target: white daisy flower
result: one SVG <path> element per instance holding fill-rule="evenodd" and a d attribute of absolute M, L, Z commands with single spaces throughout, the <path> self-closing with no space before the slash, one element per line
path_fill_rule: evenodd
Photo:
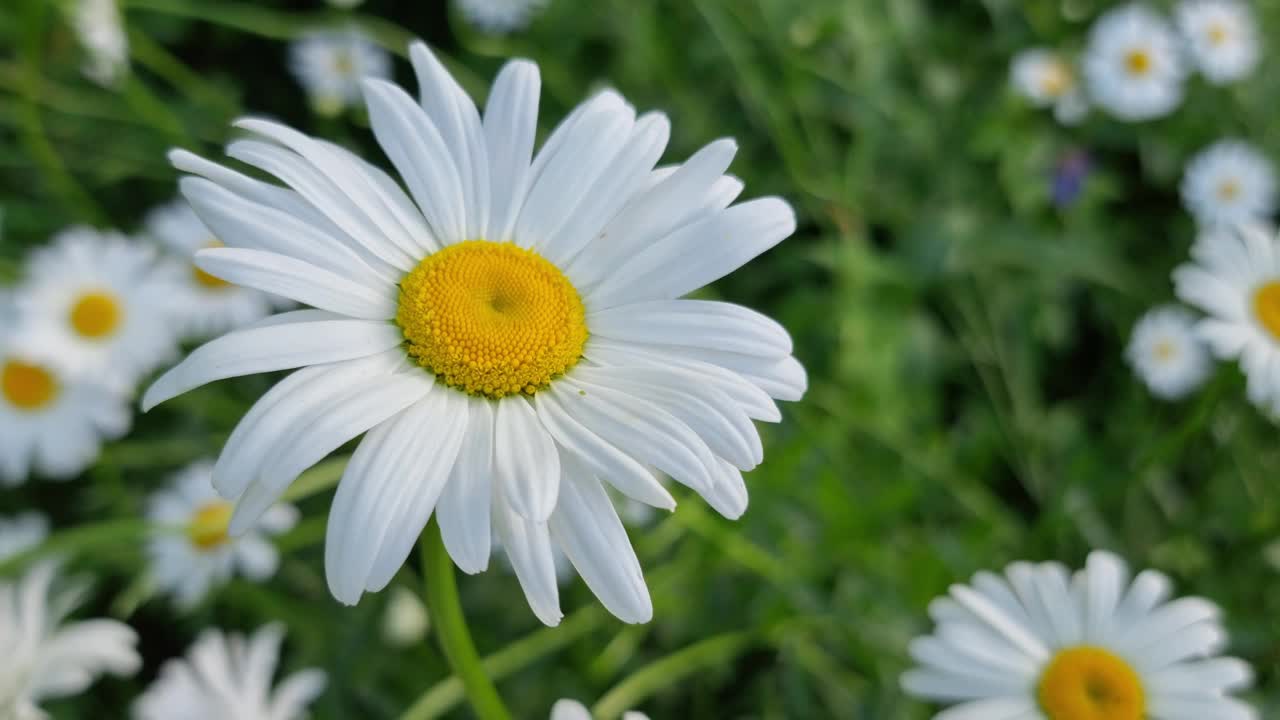
<path fill-rule="evenodd" d="M 1232 231 L 1221 231 L 1195 244 L 1191 251 L 1193 262 L 1180 267 L 1172 274 L 1179 299 L 1202 310 L 1210 316 L 1197 324 L 1197 332 L 1219 359 L 1238 359 L 1248 381 L 1247 392 L 1251 401 L 1273 415 L 1280 416 L 1280 265 L 1280 242 L 1266 225 L 1252 224 L 1241 226 Z"/>
<path fill-rule="evenodd" d="M 395 647 L 410 647 L 421 643 L 429 628 L 429 619 L 428 610 L 418 594 L 398 585 L 389 591 L 389 596 L 382 623 L 382 634 L 387 643 Z"/>
<path fill-rule="evenodd" d="M 936 599 L 929 607 L 937 626 L 933 634 L 912 641 L 909 653 L 920 666 L 902 675 L 903 689 L 915 696 L 956 706 L 935 716 L 938 720 L 1080 720 L 1088 717 L 1115 720 L 1246 720 L 1259 717 L 1253 709 L 1226 694 L 1250 684 L 1250 666 L 1234 658 L 1216 657 L 1227 641 L 1216 606 L 1202 598 L 1188 597 L 1169 601 L 1172 585 L 1165 575 L 1146 569 L 1131 580 L 1125 563 L 1109 552 L 1093 552 L 1084 569 L 1072 575 L 1059 563 L 1013 563 L 1002 576 L 980 571 L 969 585 L 952 585 L 949 596 Z"/>
<path fill-rule="evenodd" d="M 1149 120 L 1169 114 L 1180 104 L 1183 94 L 1182 86 L 1187 72 L 1176 33 L 1163 18 L 1144 4 L 1132 3 L 1108 11 L 1097 20 L 1091 30 L 1083 64 L 1085 79 L 1092 101 L 1122 120 L 1133 121 Z"/>
<path fill-rule="evenodd" d="M 118 392 L 98 384 L 89 378 L 73 379 L 59 369 L 32 357 L 25 343 L 18 341 L 16 328 L 17 314 L 9 300 L 0 296 L 0 485 L 13 486 L 23 483 L 33 472 L 54 479 L 68 479 L 78 474 L 98 457 L 103 439 L 115 439 L 126 433 L 131 423 L 131 412 L 127 402 Z"/>
<path fill-rule="evenodd" d="M 225 497 L 239 500 L 230 531 L 243 532 L 301 471 L 368 429 L 335 495 L 326 542 L 326 572 L 334 597 L 349 604 L 389 583 L 433 513 L 452 559 L 467 573 L 486 569 L 493 523 L 537 616 L 551 625 L 561 619 L 552 550 L 558 544 L 605 606 L 625 621 L 646 621 L 652 611 L 640 566 L 601 479 L 629 497 L 665 509 L 675 505 L 654 469 L 691 488 L 730 518 L 743 514 L 748 500 L 742 473 L 760 463 L 763 452 L 753 420 L 780 420 L 773 398 L 798 400 L 807 384 L 785 329 L 760 313 L 728 303 L 680 298 L 747 263 L 794 232 L 794 213 L 774 197 L 732 205 L 743 183 L 723 174 L 737 149 L 729 139 L 713 142 L 681 166 L 653 170 L 666 145 L 670 125 L 660 112 L 639 116 L 616 92 L 603 92 L 582 105 L 533 153 L 540 80 L 536 64 L 510 62 L 497 77 L 483 120 L 468 97 L 422 42 L 410 49 L 421 87 L 421 105 L 393 83 L 365 80 L 372 130 L 410 190 L 407 196 L 391 176 L 338 147 L 261 119 L 237 123 L 254 137 L 231 143 L 228 154 L 281 177 L 289 189 L 260 182 L 185 152 L 172 155 L 176 167 L 196 175 L 180 182 L 195 210 L 229 247 L 201 251 L 196 260 L 207 272 L 318 308 L 283 314 L 212 341 L 157 381 L 143 398 L 145 408 L 219 378 L 306 366 L 266 394 L 233 432 L 215 470 L 214 484 Z"/>
<path fill-rule="evenodd" d="M 361 79 L 365 77 L 388 78 L 391 73 L 391 61 L 388 54 L 359 29 L 353 27 L 340 30 L 323 30 L 309 33 L 290 44 L 290 67 L 309 97 L 316 112 L 326 116 L 336 115 L 349 106 L 361 104 Z"/>
<path fill-rule="evenodd" d="M 545 7 L 549 0 L 456 0 L 457 6 L 468 22 L 489 33 L 504 34 L 523 29 L 528 25 L 534 15 Z"/>
<path fill-rule="evenodd" d="M 71 24 L 87 56 L 82 68 L 84 75 L 94 82 L 105 87 L 116 87 L 128 72 L 129 60 L 128 42 L 122 18 L 116 0 L 77 0 L 71 12 Z"/>
<path fill-rule="evenodd" d="M 0 562 L 40 545 L 49 533 L 49 520 L 43 515 L 35 512 L 28 512 L 10 518 L 0 517 Z"/>
<path fill-rule="evenodd" d="M 179 200 L 149 212 L 146 223 L 148 234 L 163 244 L 171 254 L 189 266 L 182 285 L 182 295 L 170 300 L 169 304 L 181 332 L 188 336 L 211 337 L 248 324 L 271 314 L 276 304 L 271 296 L 252 289 L 239 287 L 207 273 L 194 265 L 194 255 L 198 250 L 222 246 L 184 200 Z"/>
<path fill-rule="evenodd" d="M 560 699 L 553 705 L 550 716 L 550 720 L 593 720 L 590 711 L 582 703 L 571 699 Z M 650 720 L 646 714 L 635 711 L 629 711 L 622 714 L 622 720 Z"/>
<path fill-rule="evenodd" d="M 1240 140 L 1220 140 L 1196 155 L 1187 165 L 1181 186 L 1184 204 L 1202 226 L 1230 226 L 1240 223 L 1261 221 L 1276 210 L 1277 183 L 1274 169 L 1270 161 L 1251 145 Z"/>
<path fill-rule="evenodd" d="M 135 701 L 132 711 L 133 720 L 227 720 L 300 720 L 307 717 L 307 708 L 324 690 L 327 680 L 324 672 L 317 669 L 306 669 L 290 675 L 273 690 L 271 680 L 277 668 L 285 630 L 282 624 L 274 623 L 263 627 L 249 637 L 213 629 L 204 631 L 189 650 L 185 658 L 170 660 L 161 668 L 158 679 Z"/>
<path fill-rule="evenodd" d="M 18 337 L 34 358 L 57 367 L 70 377 L 87 378 L 123 390 L 177 354 L 177 341 L 168 308 L 180 291 L 179 267 L 158 262 L 155 249 L 114 232 L 99 232 L 87 227 L 75 227 L 58 233 L 51 245 L 36 250 L 31 254 L 24 283 L 16 299 L 20 318 Z"/>
<path fill-rule="evenodd" d="M 37 706 L 41 701 L 81 694 L 103 673 L 129 677 L 139 669 L 141 660 L 136 650 L 137 635 L 130 627 L 116 620 L 98 619 L 63 624 L 67 616 L 82 600 L 84 586 L 62 591 L 51 591 L 57 575 L 56 564 L 46 562 L 37 564 L 17 581 L 0 580 L 0 645 L 4 654 L 4 662 L 0 664 L 0 717 L 9 720 L 40 720 L 46 717 Z"/>
<path fill-rule="evenodd" d="M 1074 68 L 1064 57 L 1053 51 L 1041 48 L 1035 48 L 1018 53 L 1012 61 L 1011 78 L 1014 88 L 1034 106 L 1044 108 L 1052 107 L 1059 122 L 1066 124 L 1077 124 L 1088 112 L 1088 104 L 1079 85 Z"/>
<path fill-rule="evenodd" d="M 299 513 L 293 505 L 275 504 L 258 518 L 254 527 L 236 538 L 229 537 L 227 532 L 233 509 L 232 504 L 218 496 L 211 484 L 214 467 L 212 461 L 198 461 L 176 475 L 170 488 L 156 493 L 151 499 L 148 517 L 152 523 L 161 526 L 185 528 L 182 532 L 159 532 L 150 539 L 147 547 L 152 575 L 160 588 L 173 594 L 180 607 L 190 608 L 198 604 L 212 587 L 225 583 L 238 571 L 250 580 L 263 581 L 273 576 L 279 565 L 279 554 L 268 537 L 287 532 L 297 524 Z"/>
<path fill-rule="evenodd" d="M 1249 6 L 1236 0 L 1183 0 L 1176 9 L 1176 21 L 1190 51 L 1191 56 L 1206 79 L 1215 84 L 1224 84 L 1243 79 L 1255 69 L 1261 56 L 1257 23 Z"/>
<path fill-rule="evenodd" d="M 1176 306 L 1166 306 L 1149 311 L 1135 325 L 1126 355 L 1135 371 L 1155 396 L 1170 400 L 1180 399 L 1199 387 L 1212 372 L 1213 364 L 1209 352 L 1194 331 L 1195 318 L 1188 311 Z"/>

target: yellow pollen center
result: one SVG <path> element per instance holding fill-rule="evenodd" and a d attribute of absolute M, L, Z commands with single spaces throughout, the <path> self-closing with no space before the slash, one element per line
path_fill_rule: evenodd
<path fill-rule="evenodd" d="M 34 411 L 49 405 L 56 398 L 59 388 L 54 376 L 44 368 L 14 360 L 6 360 L 0 370 L 0 391 L 9 404 L 23 411 Z"/>
<path fill-rule="evenodd" d="M 232 287 L 231 283 L 208 273 L 193 264 L 192 271 L 194 279 L 199 286 L 211 290 L 220 290 Z M 222 243 L 215 239 L 210 241 L 203 249 L 224 247 Z"/>
<path fill-rule="evenodd" d="M 1157 360 L 1166 362 L 1172 360 L 1177 354 L 1177 347 L 1174 342 L 1167 340 L 1162 340 L 1154 344 L 1153 352 Z"/>
<path fill-rule="evenodd" d="M 1228 39 L 1229 35 L 1227 28 L 1220 24 L 1216 24 L 1209 27 L 1207 31 L 1207 36 L 1211 45 L 1218 46 L 1225 44 Z"/>
<path fill-rule="evenodd" d="M 1229 179 L 1222 182 L 1218 188 L 1218 195 L 1221 200 L 1225 202 L 1229 202 L 1235 199 L 1239 196 L 1241 188 L 1238 182 Z"/>
<path fill-rule="evenodd" d="M 219 547 L 228 541 L 228 528 L 233 512 L 233 504 L 223 501 L 212 501 L 202 506 L 194 512 L 186 531 L 189 541 L 200 551 L 207 552 Z"/>
<path fill-rule="evenodd" d="M 1072 86 L 1072 78 L 1068 70 L 1057 62 L 1048 66 L 1044 71 L 1041 77 L 1041 84 L 1043 92 L 1050 97 L 1060 97 Z"/>
<path fill-rule="evenodd" d="M 1125 66 L 1129 73 L 1136 76 L 1142 76 L 1147 74 L 1152 68 L 1152 59 L 1150 53 L 1143 49 L 1132 49 L 1125 56 Z"/>
<path fill-rule="evenodd" d="M 83 337 L 95 340 L 102 340 L 112 335 L 119 327 L 123 318 L 123 311 L 117 299 L 110 293 L 99 291 L 84 293 L 73 305 L 69 317 L 72 328 Z"/>
<path fill-rule="evenodd" d="M 1090 646 L 1077 646 L 1062 650 L 1055 655 L 1041 676 L 1038 687 L 1038 698 L 1041 708 L 1050 720 L 1143 720 L 1145 708 L 1145 693 L 1138 675 L 1129 663 L 1107 650 Z"/>
<path fill-rule="evenodd" d="M 557 267 L 533 251 L 510 244 L 474 240 L 453 245 L 427 257 L 401 281 L 397 320 L 407 342 L 407 352 L 440 380 L 463 392 L 497 398 L 521 392 L 532 394 L 577 364 L 588 336 L 584 306 L 577 291 Z"/>
<path fill-rule="evenodd" d="M 1254 294 L 1254 310 L 1259 321 L 1263 326 L 1276 340 L 1280 341 L 1280 280 L 1274 280 L 1258 288 Z"/>
<path fill-rule="evenodd" d="M 339 51 L 334 58 L 334 69 L 336 74 L 343 77 L 351 76 L 354 72 L 355 66 L 354 61 L 350 53 Z"/>

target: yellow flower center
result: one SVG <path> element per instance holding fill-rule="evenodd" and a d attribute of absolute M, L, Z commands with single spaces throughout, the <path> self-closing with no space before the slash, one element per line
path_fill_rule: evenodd
<path fill-rule="evenodd" d="M 1253 300 L 1255 313 L 1259 321 L 1272 335 L 1275 339 L 1280 340 L 1280 280 L 1274 280 L 1267 283 L 1255 291 Z"/>
<path fill-rule="evenodd" d="M 1052 63 L 1046 67 L 1041 77 L 1042 90 L 1047 96 L 1056 98 L 1064 94 L 1072 86 L 1072 78 L 1070 72 L 1060 63 Z"/>
<path fill-rule="evenodd" d="M 1038 698 L 1041 708 L 1050 720 L 1143 720 L 1145 707 L 1145 693 L 1138 674 L 1126 661 L 1105 649 L 1089 646 L 1078 646 L 1058 651 L 1039 679 Z"/>
<path fill-rule="evenodd" d="M 105 339 L 118 330 L 124 315 L 121 305 L 112 294 L 102 291 L 95 291 L 82 294 L 72 307 L 69 318 L 72 327 L 80 336 L 95 340 Z"/>
<path fill-rule="evenodd" d="M 1136 76 L 1142 76 L 1147 74 L 1152 68 L 1153 63 L 1151 55 L 1146 49 L 1131 49 L 1125 56 L 1125 66 L 1129 73 Z"/>
<path fill-rule="evenodd" d="M 192 516 L 186 532 L 189 540 L 199 551 L 208 552 L 228 542 L 228 528 L 234 509 L 231 503 L 219 500 L 210 502 L 200 507 Z"/>
<path fill-rule="evenodd" d="M 354 59 L 350 53 L 345 51 L 339 51 L 335 54 L 333 62 L 335 73 L 343 78 L 352 75 L 355 69 Z"/>
<path fill-rule="evenodd" d="M 6 360 L 0 370 L 0 391 L 9 404 L 23 411 L 34 411 L 50 405 L 58 394 L 59 386 L 53 375 L 44 368 L 14 360 Z"/>
<path fill-rule="evenodd" d="M 588 336 L 584 306 L 577 291 L 557 267 L 533 251 L 510 244 L 474 240 L 453 245 L 427 257 L 401 281 L 397 321 L 406 339 L 408 353 L 445 383 L 464 392 L 496 398 L 521 392 L 532 394 L 577 364 Z"/>
<path fill-rule="evenodd" d="M 1241 189 L 1240 184 L 1234 180 L 1229 179 L 1220 183 L 1217 190 L 1218 195 L 1221 201 L 1225 202 L 1229 202 L 1235 199 L 1240 195 Z"/>
<path fill-rule="evenodd" d="M 1215 24 L 1209 27 L 1206 34 L 1211 45 L 1216 46 L 1220 46 L 1226 43 L 1229 37 L 1229 33 L 1226 27 L 1220 24 Z"/>
<path fill-rule="evenodd" d="M 232 287 L 231 283 L 208 273 L 193 264 L 192 271 L 194 279 L 199 286 L 211 290 L 220 290 Z M 207 243 L 203 249 L 224 247 L 222 243 L 215 239 Z"/>
<path fill-rule="evenodd" d="M 1169 340 L 1162 340 L 1155 343 L 1153 350 L 1156 359 L 1163 362 L 1167 362 L 1173 359 L 1177 354 L 1177 345 L 1173 342 Z"/>

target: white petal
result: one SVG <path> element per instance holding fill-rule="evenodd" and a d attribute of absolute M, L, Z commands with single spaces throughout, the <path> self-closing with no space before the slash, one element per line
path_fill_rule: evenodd
<path fill-rule="evenodd" d="M 658 300 L 621 306 L 589 314 L 586 319 L 592 335 L 627 342 L 647 343 L 711 349 L 757 356 L 778 357 L 790 355 L 793 349 L 791 337 L 782 326 L 767 316 L 739 305 L 721 302 L 697 300 Z"/>
<path fill-rule="evenodd" d="M 491 481 L 494 471 L 494 404 L 486 399 L 470 397 L 468 401 L 468 417 L 465 435 L 455 463 L 439 501 L 436 517 L 446 549 L 459 568 L 473 575 L 486 569 L 490 555 L 491 534 L 490 521 L 493 492 Z"/>
<path fill-rule="evenodd" d="M 490 215 L 484 237 L 495 242 L 510 242 L 527 193 L 530 180 L 530 166 L 537 127 L 537 119 L 540 90 L 540 77 L 537 65 L 526 60 L 513 60 L 503 67 L 494 82 L 486 106 L 483 124 L 488 149 L 490 190 Z"/>
<path fill-rule="evenodd" d="M 535 522 L 545 522 L 555 507 L 560 478 L 559 458 L 553 441 L 544 429 L 530 403 L 521 396 L 511 396 L 496 402 L 494 430 L 494 477 L 511 508 L 526 518 Z"/>
<path fill-rule="evenodd" d="M 507 554 L 531 608 L 540 621 L 549 626 L 557 626 L 564 615 L 560 609 L 557 577 L 553 550 L 547 524 L 530 522 L 508 507 L 502 493 L 494 494 L 493 510 L 493 522 L 504 550 Z"/>
<path fill-rule="evenodd" d="M 259 250 L 232 248 L 214 248 L 198 251 L 195 257 L 195 264 L 209 274 L 236 285 L 253 288 L 321 309 L 356 318 L 372 320 L 389 320 L 395 316 L 397 308 L 393 285 L 375 291 L 366 285 L 349 280 L 346 276 L 288 256 Z"/>

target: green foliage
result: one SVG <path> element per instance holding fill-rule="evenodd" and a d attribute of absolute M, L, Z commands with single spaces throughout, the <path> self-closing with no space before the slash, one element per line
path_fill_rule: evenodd
<path fill-rule="evenodd" d="M 810 375 L 811 392 L 765 432 L 766 462 L 748 477 L 752 506 L 740 523 L 725 522 L 689 496 L 671 517 L 632 532 L 654 593 L 655 621 L 631 628 L 607 616 L 579 580 L 564 591 L 565 624 L 541 630 L 509 574 L 497 570 L 459 581 L 479 652 L 503 670 L 498 686 L 518 717 L 542 718 L 556 698 L 606 699 L 602 712 L 634 701 L 653 717 L 913 719 L 932 712 L 897 689 L 910 638 L 929 629 L 926 604 L 953 583 L 1016 559 L 1056 559 L 1078 567 L 1090 548 L 1106 548 L 1175 577 L 1179 592 L 1206 596 L 1224 607 L 1234 652 L 1255 665 L 1258 687 L 1247 696 L 1265 717 L 1280 713 L 1279 488 L 1277 430 L 1245 401 L 1238 370 L 1224 366 L 1206 388 L 1180 404 L 1157 401 L 1134 379 L 1121 354 L 1135 317 L 1173 296 L 1167 273 L 1185 257 L 1195 229 L 1177 199 L 1177 181 L 1186 158 L 1217 138 L 1238 134 L 1280 158 L 1280 125 L 1267 121 L 1280 93 L 1273 55 L 1249 81 L 1220 90 L 1193 79 L 1184 106 L 1168 120 L 1125 126 L 1094 112 L 1083 126 L 1067 129 L 1013 97 L 1006 81 L 1010 56 L 1032 44 L 1077 49 L 1103 1 L 790 0 L 554 0 L 527 32 L 504 38 L 480 35 L 440 4 L 370 0 L 354 17 L 396 52 L 414 35 L 433 43 L 478 100 L 505 57 L 528 56 L 542 64 L 544 133 L 593 87 L 612 84 L 640 109 L 663 109 L 674 122 L 669 161 L 723 135 L 742 145 L 732 171 L 747 182 L 747 197 L 778 193 L 798 207 L 797 235 L 706 293 L 765 311 L 788 327 Z M 317 119 L 286 70 L 286 41 L 317 25 L 343 22 L 349 14 L 300 1 L 127 0 L 133 72 L 120 93 L 102 90 L 79 76 L 80 51 L 60 9 L 44 0 L 11 1 L 0 10 L 0 279 L 13 280 L 28 249 L 77 221 L 133 231 L 147 209 L 174 196 L 176 179 L 163 154 L 174 145 L 217 156 L 241 113 L 270 114 L 384 163 L 363 118 Z M 319 719 L 396 717 L 435 685 L 420 707 L 467 717 L 435 647 L 392 650 L 377 641 L 385 592 L 347 610 L 330 598 L 321 575 L 322 528 L 331 493 L 321 490 L 301 502 L 306 521 L 288 537 L 283 571 L 265 586 L 237 582 L 190 616 L 134 587 L 144 563 L 129 522 L 172 470 L 214 453 L 269 378 L 221 382 L 139 418 L 130 438 L 110 446 L 87 476 L 68 484 L 33 483 L 0 493 L 0 514 L 38 505 L 62 528 L 119 522 L 64 549 L 98 578 L 93 610 L 125 618 L 142 632 L 146 669 L 135 681 L 103 680 L 82 698 L 47 705 L 56 718 L 101 717 L 96 708 L 121 708 L 207 624 L 250 629 L 277 617 L 289 625 L 286 666 L 326 668 L 332 685 L 314 709 Z M 1090 152 L 1093 168 L 1080 199 L 1062 210 L 1053 205 L 1049 186 L 1056 163 L 1073 148 Z M 1259 12 L 1267 39 L 1280 29 L 1280 7 L 1266 3 Z M 647 675 L 705 655 L 704 661 L 659 683 Z M 411 565 L 395 581 L 417 590 L 421 581 Z"/>

